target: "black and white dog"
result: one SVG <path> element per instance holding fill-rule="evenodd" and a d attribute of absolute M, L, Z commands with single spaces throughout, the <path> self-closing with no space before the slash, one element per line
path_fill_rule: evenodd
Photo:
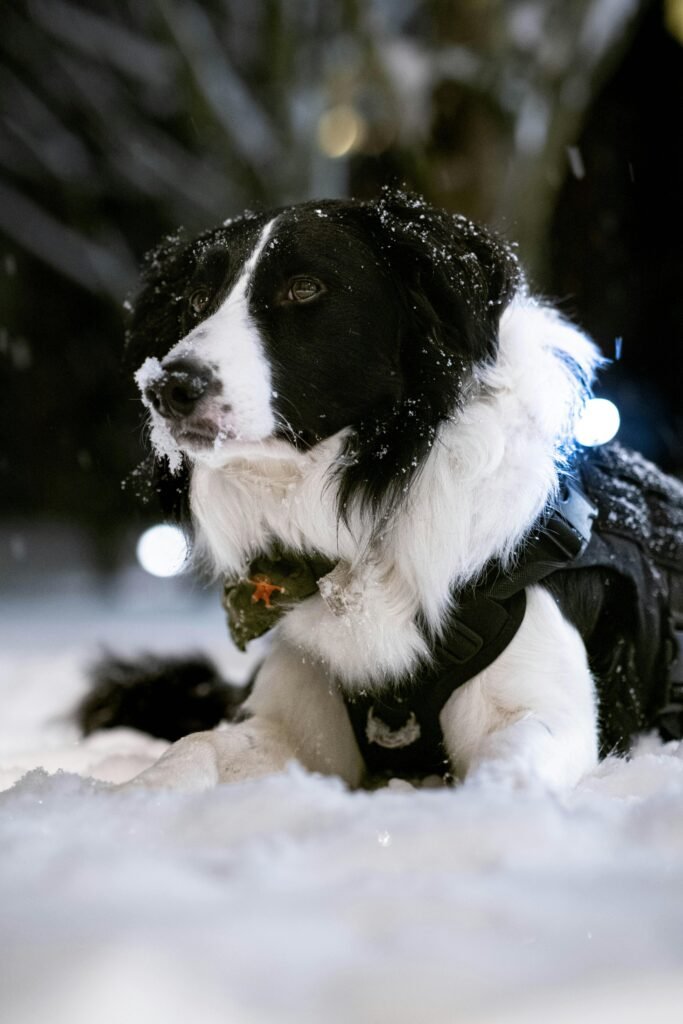
<path fill-rule="evenodd" d="M 416 197 L 387 192 L 375 202 L 322 201 L 236 219 L 187 244 L 168 239 L 149 257 L 129 325 L 127 349 L 149 416 L 157 465 L 188 494 L 196 560 L 217 575 L 253 583 L 252 600 L 264 614 L 278 600 L 281 614 L 269 652 L 238 722 L 183 738 L 137 780 L 142 784 L 199 787 L 279 770 L 291 760 L 359 786 L 367 773 L 367 749 L 404 750 L 420 739 L 420 713 L 412 707 L 434 682 L 441 694 L 436 713 L 439 754 L 455 777 L 557 788 L 571 786 L 595 765 L 599 754 L 599 665 L 614 664 L 615 647 L 633 663 L 633 637 L 607 569 L 588 566 L 514 588 L 525 600 L 506 646 L 444 691 L 444 670 L 434 671 L 435 652 L 460 671 L 469 654 L 447 653 L 455 621 L 460 641 L 481 647 L 478 628 L 457 619 L 485 577 L 511 578 L 557 501 L 575 460 L 574 429 L 601 358 L 591 341 L 553 309 L 530 297 L 512 250 L 467 219 L 433 209 Z M 305 599 L 289 602 L 286 588 L 254 574 L 253 561 L 281 551 L 324 564 Z M 402 724 L 381 710 L 395 702 L 406 704 Z M 361 727 L 354 723 L 355 700 L 363 706 Z M 666 675 L 671 651 L 657 669 Z"/>

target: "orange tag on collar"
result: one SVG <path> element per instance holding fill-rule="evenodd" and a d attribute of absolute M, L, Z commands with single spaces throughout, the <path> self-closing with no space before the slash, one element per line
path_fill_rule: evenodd
<path fill-rule="evenodd" d="M 268 609 L 272 608 L 271 597 L 274 592 L 286 593 L 286 591 L 284 587 L 271 583 L 269 579 L 266 575 L 260 574 L 247 581 L 255 587 L 251 597 L 252 603 L 263 602 Z"/>

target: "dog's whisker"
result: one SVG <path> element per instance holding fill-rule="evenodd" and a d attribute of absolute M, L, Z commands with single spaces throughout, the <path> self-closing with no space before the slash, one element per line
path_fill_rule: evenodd
<path fill-rule="evenodd" d="M 287 418 L 282 413 L 276 412 L 276 421 L 280 429 L 282 429 L 291 442 L 295 442 L 298 440 L 296 432 Z"/>

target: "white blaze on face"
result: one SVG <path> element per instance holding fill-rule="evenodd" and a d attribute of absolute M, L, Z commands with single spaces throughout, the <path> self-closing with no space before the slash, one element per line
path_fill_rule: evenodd
<path fill-rule="evenodd" d="M 193 449 L 189 447 L 191 456 L 213 465 L 219 464 L 230 454 L 231 442 L 259 442 L 271 436 L 276 423 L 271 403 L 272 393 L 271 372 L 256 325 L 248 313 L 248 290 L 254 270 L 270 234 L 274 220 L 266 225 L 230 293 L 219 308 L 169 351 L 159 367 L 160 371 L 173 360 L 184 358 L 206 365 L 221 385 L 220 393 L 211 397 L 202 404 L 200 417 L 216 426 L 218 431 L 213 447 Z M 159 426 L 164 437 L 169 431 L 163 423 L 157 424 L 161 417 L 153 413 L 153 426 Z M 154 428 L 151 439 L 155 441 Z M 169 455 L 165 449 L 161 454 Z"/>

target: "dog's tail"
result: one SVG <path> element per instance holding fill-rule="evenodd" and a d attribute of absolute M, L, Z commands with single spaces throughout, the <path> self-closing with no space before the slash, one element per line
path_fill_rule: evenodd
<path fill-rule="evenodd" d="M 225 681 L 212 661 L 202 655 L 163 658 L 148 653 L 134 660 L 127 660 L 105 653 L 89 670 L 91 688 L 76 709 L 75 716 L 83 734 L 87 735 L 99 729 L 109 729 L 123 726 L 140 730 L 153 736 L 174 741 L 189 733 L 213 728 L 222 721 L 235 719 L 243 702 L 251 691 L 251 682 L 241 687 Z"/>

